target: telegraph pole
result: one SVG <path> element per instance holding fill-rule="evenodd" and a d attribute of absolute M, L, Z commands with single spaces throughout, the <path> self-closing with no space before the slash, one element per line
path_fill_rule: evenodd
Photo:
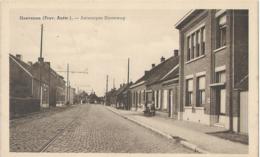
<path fill-rule="evenodd" d="M 129 84 L 129 79 L 130 67 L 130 59 L 128 57 L 128 67 L 127 80 L 127 84 Z"/>
<path fill-rule="evenodd" d="M 115 78 L 113 78 L 113 89 L 115 89 Z"/>
<path fill-rule="evenodd" d="M 38 58 L 39 64 L 39 70 L 40 84 L 40 106 L 42 106 L 43 100 L 42 102 L 43 96 L 43 94 L 42 91 L 43 93 L 42 88 L 42 77 L 41 79 L 42 76 L 41 75 L 42 71 L 41 73 L 41 68 L 43 60 L 42 55 L 42 50 L 43 36 L 43 24 L 41 24 L 41 33 L 40 48 L 40 57 Z"/>
<path fill-rule="evenodd" d="M 107 74 L 106 79 L 106 87 L 105 100 L 105 105 L 107 105 L 107 100 L 108 86 L 108 82 L 109 76 Z"/>
<path fill-rule="evenodd" d="M 66 100 L 64 100 L 68 102 L 70 99 L 70 86 L 69 73 L 75 73 L 88 74 L 88 72 L 86 71 L 74 71 L 69 69 L 69 64 L 67 64 L 67 70 L 59 71 L 56 72 L 63 72 L 67 74 L 67 80 L 66 95 Z"/>
<path fill-rule="evenodd" d="M 67 102 L 69 102 L 69 64 L 67 64 Z"/>

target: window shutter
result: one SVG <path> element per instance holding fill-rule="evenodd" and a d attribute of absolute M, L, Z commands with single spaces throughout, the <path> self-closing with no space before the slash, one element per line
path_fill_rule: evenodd
<path fill-rule="evenodd" d="M 224 15 L 220 17 L 219 20 L 219 26 L 224 26 L 226 23 L 226 15 Z"/>
<path fill-rule="evenodd" d="M 199 89 L 201 90 L 205 89 L 205 77 L 200 77 L 199 80 Z"/>
<path fill-rule="evenodd" d="M 193 80 L 188 80 L 188 89 L 189 93 L 191 91 L 193 91 Z"/>

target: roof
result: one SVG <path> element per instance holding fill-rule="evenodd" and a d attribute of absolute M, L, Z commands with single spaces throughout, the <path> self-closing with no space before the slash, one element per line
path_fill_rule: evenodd
<path fill-rule="evenodd" d="M 165 81 L 173 79 L 178 78 L 179 74 L 179 67 L 178 67 L 175 69 L 168 75 L 163 79 L 160 81 Z"/>
<path fill-rule="evenodd" d="M 32 77 L 33 76 L 32 73 L 32 67 L 31 66 L 20 59 L 19 59 L 15 56 L 11 54 L 9 54 L 9 57 L 13 59 L 22 69 Z"/>
<path fill-rule="evenodd" d="M 203 9 L 193 9 L 195 10 L 190 10 L 189 12 L 184 15 L 184 17 L 183 17 L 175 24 L 175 28 L 180 29 L 185 23 L 189 21 L 193 18 L 194 18 L 194 16 L 202 12 L 203 11 L 205 10 Z"/>
<path fill-rule="evenodd" d="M 154 68 L 152 70 L 149 77 L 146 82 L 148 86 L 149 86 L 158 82 L 160 82 L 163 77 L 168 74 L 168 76 L 164 79 L 168 79 L 175 78 L 178 73 L 178 70 L 173 70 L 170 74 L 169 72 L 179 64 L 179 56 L 172 56 L 165 61 L 158 65 Z M 177 67 L 176 69 L 178 69 Z"/>
<path fill-rule="evenodd" d="M 125 84 L 117 90 L 116 95 L 118 95 L 122 93 L 129 88 L 132 84 L 130 82 L 129 84 Z"/>
<path fill-rule="evenodd" d="M 34 77 L 36 80 L 37 78 L 33 76 L 35 76 L 33 69 L 33 66 L 30 65 L 20 59 L 19 59 L 15 56 L 11 54 L 9 54 L 9 57 L 13 59 L 22 69 L 32 77 Z M 58 77 L 63 80 L 64 78 L 64 77 L 60 75 L 54 70 L 50 67 L 50 69 L 52 73 L 53 74 L 57 77 Z M 39 63 L 37 62 L 35 63 L 34 64 L 34 65 Z"/>
<path fill-rule="evenodd" d="M 158 82 L 167 80 L 178 77 L 179 71 L 178 65 L 179 63 L 179 56 L 173 56 L 162 62 L 153 68 L 149 71 L 148 71 L 139 79 L 131 86 L 133 87 L 137 86 L 139 84 L 144 84 L 144 83 L 149 86 Z M 166 78 L 163 78 L 164 77 Z"/>

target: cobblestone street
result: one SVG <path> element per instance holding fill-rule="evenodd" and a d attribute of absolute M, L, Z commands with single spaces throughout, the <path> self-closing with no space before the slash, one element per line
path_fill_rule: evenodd
<path fill-rule="evenodd" d="M 42 151 L 47 152 L 97 152 L 102 153 L 106 152 L 121 153 L 193 153 L 192 151 L 173 141 L 167 139 L 153 132 L 127 120 L 113 113 L 101 105 L 78 105 L 57 113 L 43 116 L 31 116 L 28 118 L 16 119 L 11 122 L 10 129 L 10 152 L 38 152 Z"/>

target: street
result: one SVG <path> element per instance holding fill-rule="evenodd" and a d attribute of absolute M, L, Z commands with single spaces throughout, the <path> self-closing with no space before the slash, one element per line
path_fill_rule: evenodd
<path fill-rule="evenodd" d="M 94 152 L 103 153 L 180 153 L 195 153 L 190 150 L 175 142 L 167 139 L 151 131 L 140 126 L 117 115 L 110 111 L 105 107 L 101 105 L 92 105 L 87 104 L 83 105 L 79 105 L 73 106 L 65 110 L 53 114 L 44 114 L 43 116 L 37 115 L 25 118 L 12 120 L 10 127 L 10 152 L 69 152 L 96 153 Z"/>

